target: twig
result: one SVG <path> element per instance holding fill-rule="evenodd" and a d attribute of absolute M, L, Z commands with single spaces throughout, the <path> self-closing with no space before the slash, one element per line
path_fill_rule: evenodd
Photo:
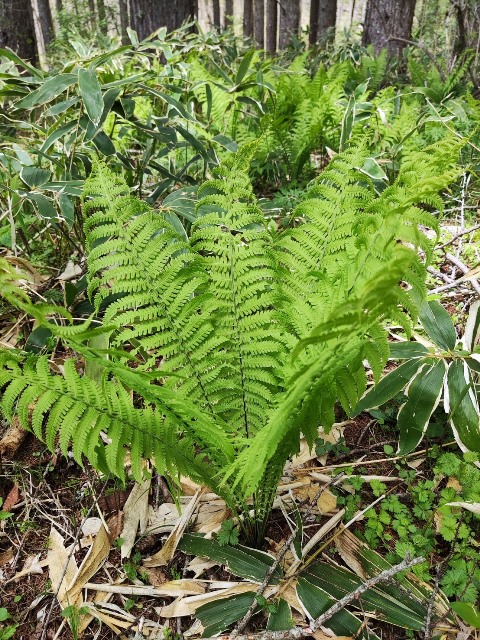
<path fill-rule="evenodd" d="M 407 555 L 402 562 L 385 570 L 363 583 L 352 592 L 346 595 L 316 619 L 313 622 L 309 627 L 305 628 L 296 627 L 292 629 L 283 631 L 265 631 L 257 634 L 239 635 L 233 636 L 233 634 L 217 636 L 217 640 L 230 640 L 234 637 L 238 640 L 293 640 L 302 638 L 309 636 L 326 622 L 333 616 L 359 597 L 369 589 L 380 583 L 388 581 L 400 572 L 410 568 L 419 564 L 425 560 L 423 557 L 412 559 Z"/>
<path fill-rule="evenodd" d="M 288 550 L 293 542 L 298 531 L 295 528 L 282 546 L 274 562 L 268 570 L 262 583 L 256 593 L 253 601 L 245 615 L 238 623 L 230 636 L 231 640 L 238 638 L 240 634 L 244 631 L 247 626 L 257 607 L 257 600 L 258 596 L 262 596 L 269 584 L 271 578 Z M 306 513 L 305 518 L 309 515 L 321 494 L 330 486 L 337 484 L 341 480 L 345 474 L 342 472 L 335 476 L 328 482 L 322 486 L 311 501 Z"/>
<path fill-rule="evenodd" d="M 406 44 L 414 46 L 422 50 L 432 62 L 436 68 L 443 82 L 445 82 L 446 79 L 444 71 L 438 63 L 435 57 L 423 43 L 399 37 L 392 36 L 387 39 L 390 41 L 395 41 L 402 42 Z"/>
<path fill-rule="evenodd" d="M 459 269 L 464 273 L 462 274 L 466 274 L 471 270 L 464 263 L 459 260 L 459 258 L 448 252 L 446 254 L 446 258 Z M 480 295 L 480 286 L 477 279 L 471 277 L 470 281 L 472 285 L 476 292 Z"/>
<path fill-rule="evenodd" d="M 438 249 L 442 250 L 446 247 L 454 243 L 458 239 L 463 236 L 473 232 L 479 229 L 480 229 L 480 224 L 478 224 L 468 229 L 466 229 L 457 234 L 449 240 L 443 244 L 438 247 Z M 474 207 L 464 207 L 467 208 L 473 208 L 478 209 L 477 205 Z"/>

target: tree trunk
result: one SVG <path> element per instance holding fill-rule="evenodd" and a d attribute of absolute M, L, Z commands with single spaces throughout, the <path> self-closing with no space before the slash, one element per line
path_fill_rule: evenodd
<path fill-rule="evenodd" d="M 32 14 L 29 0 L 0 0 L 0 47 L 4 48 L 9 47 L 22 58 L 34 63 L 36 60 L 36 45 Z"/>
<path fill-rule="evenodd" d="M 337 6 L 337 0 L 319 0 L 319 11 L 317 27 L 317 41 L 323 37 L 328 30 L 335 29 L 336 24 Z"/>
<path fill-rule="evenodd" d="M 38 13 L 38 17 L 40 29 L 45 50 L 51 42 L 53 35 L 53 26 L 52 15 L 49 0 L 37 0 Z"/>
<path fill-rule="evenodd" d="M 298 35 L 300 20 L 300 4 L 299 0 L 280 0 L 279 5 L 280 20 L 279 35 L 279 48 L 284 49 L 291 41 L 293 35 Z"/>
<path fill-rule="evenodd" d="M 264 0 L 255 0 L 254 5 L 254 32 L 255 40 L 258 46 L 263 49 L 265 45 L 265 5 Z"/>
<path fill-rule="evenodd" d="M 243 33 L 245 37 L 253 37 L 253 0 L 244 0 L 243 19 Z"/>
<path fill-rule="evenodd" d="M 119 0 L 119 13 L 120 23 L 121 41 L 123 45 L 128 44 L 130 41 L 128 36 L 127 29 L 129 27 L 128 4 L 127 0 Z"/>
<path fill-rule="evenodd" d="M 97 10 L 99 26 L 102 33 L 106 35 L 108 31 L 108 27 L 107 18 L 106 8 L 104 0 L 97 0 Z"/>
<path fill-rule="evenodd" d="M 193 19 L 195 15 L 195 4 L 194 0 L 175 0 L 175 2 L 170 2 L 170 0 L 129 0 L 130 12 L 130 20 L 132 28 L 136 31 L 140 40 L 144 39 L 161 27 L 166 27 L 169 32 L 174 30 L 180 27 L 184 21 Z"/>
<path fill-rule="evenodd" d="M 277 33 L 277 0 L 266 0 L 266 51 L 272 54 L 276 53 Z"/>
<path fill-rule="evenodd" d="M 221 25 L 220 12 L 220 0 L 212 0 L 213 18 L 213 25 L 216 29 L 220 29 Z"/>
<path fill-rule="evenodd" d="M 226 0 L 225 3 L 224 27 L 227 28 L 232 24 L 234 13 L 234 9 L 233 0 Z"/>
<path fill-rule="evenodd" d="M 368 0 L 367 4 L 362 41 L 363 46 L 373 44 L 376 53 L 386 48 L 390 56 L 400 56 L 406 43 L 401 40 L 411 39 L 411 33 L 415 7 L 415 0 Z"/>

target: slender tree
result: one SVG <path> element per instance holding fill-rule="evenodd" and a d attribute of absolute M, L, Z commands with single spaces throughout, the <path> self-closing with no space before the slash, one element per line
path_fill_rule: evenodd
<path fill-rule="evenodd" d="M 129 25 L 128 6 L 128 0 L 119 0 L 119 12 L 120 26 L 121 38 L 122 44 L 128 44 L 129 40 L 128 36 L 127 29 Z"/>
<path fill-rule="evenodd" d="M 130 22 L 132 27 L 137 33 L 140 39 L 144 39 L 161 27 L 166 27 L 168 31 L 172 31 L 181 26 L 183 22 L 194 18 L 196 5 L 194 0 L 175 0 L 175 2 L 170 2 L 170 0 L 129 0 L 130 16 Z"/>
<path fill-rule="evenodd" d="M 411 39 L 411 33 L 415 8 L 416 0 L 367 0 L 366 12 L 362 40 L 364 46 L 373 44 L 376 52 L 386 48 L 390 56 L 399 56 L 406 45 L 405 40 Z"/>
<path fill-rule="evenodd" d="M 283 50 L 291 40 L 293 36 L 298 34 L 300 22 L 300 4 L 299 0 L 280 0 L 279 3 L 279 48 Z"/>
<path fill-rule="evenodd" d="M 212 0 L 213 18 L 213 26 L 218 29 L 221 27 L 220 10 L 220 0 Z"/>
<path fill-rule="evenodd" d="M 234 13 L 234 9 L 233 0 L 225 0 L 225 10 L 224 23 L 224 27 L 227 28 L 229 27 L 233 19 Z"/>
<path fill-rule="evenodd" d="M 253 37 L 253 0 L 244 0 L 243 13 L 243 30 L 244 36 L 249 37 Z"/>
<path fill-rule="evenodd" d="M 49 0 L 37 0 L 38 16 L 39 25 L 42 37 L 44 48 L 46 49 L 50 43 L 54 34 L 53 25 L 52 15 Z"/>
<path fill-rule="evenodd" d="M 254 34 L 255 40 L 258 46 L 263 49 L 265 45 L 265 4 L 264 0 L 254 0 Z"/>
<path fill-rule="evenodd" d="M 9 47 L 21 57 L 35 63 L 36 57 L 36 45 L 31 6 L 29 0 L 0 0 L 0 47 L 4 48 Z"/>
<path fill-rule="evenodd" d="M 337 0 L 319 0 L 319 11 L 317 27 L 317 40 L 321 40 L 322 38 L 328 30 L 334 30 L 336 25 L 337 7 Z"/>
<path fill-rule="evenodd" d="M 277 4 L 277 0 L 266 0 L 266 35 L 265 42 L 267 51 L 272 54 L 276 52 L 277 44 L 277 19 L 278 15 Z"/>

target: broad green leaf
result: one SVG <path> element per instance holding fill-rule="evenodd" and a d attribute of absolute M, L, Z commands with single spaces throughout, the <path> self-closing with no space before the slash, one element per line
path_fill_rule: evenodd
<path fill-rule="evenodd" d="M 220 134 L 213 137 L 212 140 L 228 150 L 234 152 L 238 150 L 238 144 L 234 140 L 224 135 Z"/>
<path fill-rule="evenodd" d="M 270 613 L 266 629 L 268 631 L 279 631 L 291 629 L 293 626 L 291 611 L 289 604 L 284 599 L 280 599 L 276 604 L 276 612 Z"/>
<path fill-rule="evenodd" d="M 68 181 L 62 181 L 48 182 L 42 185 L 42 190 L 45 191 L 61 192 L 68 195 L 81 197 L 84 181 L 82 180 L 70 180 Z"/>
<path fill-rule="evenodd" d="M 26 197 L 34 203 L 37 210 L 41 217 L 47 219 L 51 220 L 57 218 L 57 211 L 51 199 L 44 195 L 40 193 L 34 192 L 30 192 Z"/>
<path fill-rule="evenodd" d="M 71 198 L 65 193 L 61 193 L 59 197 L 59 203 L 62 216 L 69 228 L 73 227 L 75 210 L 74 204 Z"/>
<path fill-rule="evenodd" d="M 479 342 L 480 338 L 480 299 L 470 306 L 469 313 L 462 341 L 464 349 L 472 352 Z"/>
<path fill-rule="evenodd" d="M 399 431 L 399 442 L 398 455 L 405 455 L 413 451 L 422 439 L 432 414 L 437 406 L 441 396 L 445 372 L 445 361 L 441 360 L 432 365 L 427 365 L 421 368 L 408 386 L 407 393 L 408 399 L 400 409 L 397 418 L 397 424 Z"/>
<path fill-rule="evenodd" d="M 383 585 L 379 585 L 364 592 L 359 600 L 354 601 L 351 606 L 367 612 L 373 614 L 375 618 L 406 629 L 422 629 L 426 613 L 426 609 L 415 602 L 412 607 L 412 599 L 408 593 L 404 594 L 396 590 L 384 591 Z M 362 583 L 362 579 L 345 569 L 320 562 L 308 568 L 304 576 L 309 582 L 321 589 L 337 601 L 357 589 Z"/>
<path fill-rule="evenodd" d="M 220 633 L 239 620 L 246 614 L 254 600 L 255 594 L 255 585 L 252 585 L 252 592 L 245 593 L 222 599 L 216 602 L 210 602 L 200 607 L 196 610 L 195 614 L 204 627 L 203 637 L 209 638 Z"/>
<path fill-rule="evenodd" d="M 389 344 L 390 352 L 389 359 L 394 360 L 409 360 L 412 358 L 418 358 L 423 356 L 428 352 L 428 348 L 417 342 L 397 342 Z"/>
<path fill-rule="evenodd" d="M 462 602 L 455 602 L 451 604 L 452 610 L 456 613 L 470 626 L 476 629 L 480 629 L 480 611 L 475 608 L 473 604 Z"/>
<path fill-rule="evenodd" d="M 363 173 L 374 180 L 387 180 L 388 177 L 375 159 L 370 157 L 366 159 L 361 171 Z"/>
<path fill-rule="evenodd" d="M 33 188 L 44 185 L 49 180 L 51 176 L 51 172 L 48 170 L 32 166 L 28 166 L 22 168 L 20 175 L 21 179 L 31 188 Z"/>
<path fill-rule="evenodd" d="M 56 104 L 47 109 L 45 113 L 46 116 L 53 116 L 58 115 L 64 112 L 69 108 L 77 103 L 79 99 L 76 95 L 74 97 Z"/>
<path fill-rule="evenodd" d="M 92 141 L 95 146 L 102 154 L 106 156 L 110 156 L 115 155 L 116 151 L 115 147 L 111 139 L 101 130 L 95 135 Z"/>
<path fill-rule="evenodd" d="M 170 209 L 178 215 L 193 223 L 196 219 L 195 209 L 197 202 L 196 194 L 197 188 L 196 186 L 190 186 L 186 187 L 183 187 L 172 192 L 163 200 L 162 207 Z"/>
<path fill-rule="evenodd" d="M 140 88 L 147 92 L 158 97 L 165 102 L 176 111 L 178 115 L 184 118 L 189 121 L 194 122 L 196 121 L 194 117 L 189 113 L 183 105 L 171 96 L 158 91 L 151 88 L 146 85 L 139 85 L 139 89 Z"/>
<path fill-rule="evenodd" d="M 235 80 L 235 84 L 238 85 L 241 83 L 249 69 L 252 59 L 255 54 L 255 49 L 252 49 L 246 53 L 243 58 L 239 66 L 236 76 Z"/>
<path fill-rule="evenodd" d="M 355 416 L 367 409 L 380 406 L 398 394 L 408 383 L 417 372 L 422 363 L 422 360 L 409 360 L 390 372 L 367 392 L 360 401 L 354 411 L 353 415 Z"/>
<path fill-rule="evenodd" d="M 39 326 L 30 333 L 24 347 L 25 351 L 30 352 L 37 353 L 37 354 L 41 352 L 45 346 L 49 338 L 53 335 L 50 329 L 45 327 Z"/>
<path fill-rule="evenodd" d="M 49 78 L 37 89 L 18 102 L 15 106 L 18 108 L 22 108 L 29 109 L 49 102 L 62 93 L 67 88 L 76 82 L 77 78 L 76 74 L 60 74 Z"/>
<path fill-rule="evenodd" d="M 454 326 L 448 313 L 439 302 L 434 300 L 425 302 L 422 307 L 420 313 L 420 320 L 429 337 L 441 348 L 447 351 L 451 351 L 455 348 L 456 340 L 456 334 Z"/>
<path fill-rule="evenodd" d="M 205 556 L 227 565 L 230 571 L 235 575 L 245 578 L 261 582 L 274 561 L 273 557 L 266 553 L 246 547 L 240 545 L 233 547 L 226 545 L 222 546 L 213 540 L 208 540 L 199 535 L 187 534 L 183 536 L 178 548 L 185 553 L 200 556 Z M 277 568 L 272 577 L 272 584 L 276 583 L 281 575 L 281 570 Z"/>
<path fill-rule="evenodd" d="M 104 105 L 101 86 L 98 80 L 96 72 L 92 69 L 88 69 L 80 68 L 78 72 L 78 83 L 80 94 L 82 97 L 85 109 L 90 119 L 95 126 L 98 126 L 103 113 Z"/>
<path fill-rule="evenodd" d="M 43 72 L 33 66 L 21 58 L 10 49 L 0 48 L 0 56 L 9 60 L 29 71 L 35 78 L 39 79 L 43 79 L 44 75 Z"/>
<path fill-rule="evenodd" d="M 458 359 L 453 361 L 449 369 L 447 378 L 448 396 L 448 400 L 450 419 L 456 440 L 468 449 L 474 451 L 480 451 L 480 420 L 478 403 L 474 395 L 472 381 L 467 366 L 462 360 Z"/>
<path fill-rule="evenodd" d="M 317 618 L 335 604 L 337 598 L 332 597 L 328 592 L 311 582 L 310 578 L 302 577 L 298 580 L 296 592 L 298 597 L 308 613 L 313 619 Z M 369 638 L 377 640 L 379 639 L 372 631 L 367 635 L 361 634 L 357 636 L 362 627 L 362 622 L 356 616 L 346 609 L 343 609 L 325 622 L 323 626 L 333 631 L 336 635 L 347 636 L 353 636 L 357 638 Z"/>
<path fill-rule="evenodd" d="M 46 153 L 54 143 L 64 135 L 69 132 L 73 130 L 76 126 L 76 121 L 72 121 L 65 123 L 53 130 L 53 131 L 46 139 L 43 143 L 39 152 Z"/>

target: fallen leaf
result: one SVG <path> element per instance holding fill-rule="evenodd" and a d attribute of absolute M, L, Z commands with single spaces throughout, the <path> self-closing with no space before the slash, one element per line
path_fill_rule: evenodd
<path fill-rule="evenodd" d="M 69 552 L 65 547 L 63 538 L 59 532 L 52 526 L 49 537 L 49 548 L 47 556 L 47 561 L 52 591 L 57 598 L 62 609 L 72 605 L 80 607 L 83 603 L 83 599 L 80 592 L 73 600 L 66 598 L 69 586 L 75 578 L 78 572 L 78 567 L 74 557 L 73 552 Z"/>
<path fill-rule="evenodd" d="M 233 595 L 253 591 L 257 591 L 259 584 L 242 582 L 243 583 L 236 583 L 232 587 L 195 596 L 190 596 L 179 599 L 168 605 L 161 607 L 156 607 L 155 610 L 161 618 L 165 618 L 182 617 L 194 615 L 196 609 L 204 604 L 227 598 Z"/>
<path fill-rule="evenodd" d="M 320 514 L 324 514 L 334 512 L 337 506 L 337 500 L 336 496 L 327 489 L 321 493 L 317 501 L 317 507 L 320 513 Z"/>
<path fill-rule="evenodd" d="M 201 582 L 194 580 L 187 579 L 183 580 L 175 580 L 166 582 L 159 586 L 143 585 L 116 585 L 108 584 L 84 583 L 85 588 L 108 593 L 120 594 L 130 596 L 165 597 L 176 597 L 190 595 L 197 595 L 205 593 L 205 588 Z"/>
<path fill-rule="evenodd" d="M 458 480 L 454 477 L 450 477 L 446 485 L 446 488 L 454 488 L 457 493 L 461 493 L 462 489 L 462 486 Z"/>
<path fill-rule="evenodd" d="M 15 484 L 10 491 L 7 496 L 2 506 L 2 510 L 5 512 L 9 512 L 14 505 L 19 501 L 20 496 L 19 487 Z"/>
<path fill-rule="evenodd" d="M 329 635 L 320 630 L 316 630 L 310 634 L 308 634 L 315 638 L 315 640 L 353 640 L 353 636 L 339 636 Z"/>
<path fill-rule="evenodd" d="M 39 575 L 43 573 L 43 567 L 47 566 L 47 560 L 39 561 L 40 554 L 33 556 L 28 556 L 21 571 L 16 574 L 11 578 L 5 582 L 4 582 L 3 586 L 16 581 L 23 577 L 30 575 L 35 574 Z"/>
<path fill-rule="evenodd" d="M 70 601 L 76 600 L 77 596 L 91 577 L 95 575 L 108 556 L 110 551 L 110 540 L 104 526 L 102 525 L 91 547 L 77 571 L 76 575 L 72 579 L 69 585 L 66 597 Z"/>
<path fill-rule="evenodd" d="M 478 515 L 480 515 L 480 503 L 468 502 L 450 502 L 445 505 L 450 506 L 463 508 L 469 511 Z"/>
<path fill-rule="evenodd" d="M 14 456 L 18 449 L 25 439 L 28 433 L 20 424 L 17 418 L 14 418 L 11 424 L 0 441 L 0 455 L 7 458 L 10 458 Z"/>
<path fill-rule="evenodd" d="M 123 528 L 120 536 L 123 541 L 121 548 L 121 556 L 122 560 L 129 557 L 136 540 L 137 531 L 139 528 L 141 533 L 145 532 L 147 524 L 148 512 L 148 502 L 151 479 L 147 479 L 141 483 L 136 483 L 124 506 L 124 517 Z"/>
<path fill-rule="evenodd" d="M 123 511 L 119 511 L 119 512 L 111 516 L 107 521 L 108 530 L 109 534 L 110 542 L 112 543 L 120 537 L 123 526 L 124 516 Z"/>
<path fill-rule="evenodd" d="M 5 565 L 12 561 L 14 557 L 14 552 L 13 547 L 9 547 L 6 551 L 0 553 L 0 567 Z"/>
<path fill-rule="evenodd" d="M 81 526 L 81 530 L 84 536 L 94 536 L 98 533 L 102 526 L 102 520 L 97 517 L 90 517 L 83 521 Z"/>
<path fill-rule="evenodd" d="M 69 281 L 73 279 L 82 274 L 82 269 L 79 265 L 75 265 L 70 259 L 67 264 L 64 270 L 57 278 L 57 280 L 62 281 Z"/>
<path fill-rule="evenodd" d="M 155 586 L 159 586 L 163 584 L 168 581 L 167 576 L 161 569 L 157 568 L 145 567 L 145 569 L 141 572 L 145 574 L 150 585 Z"/>
<path fill-rule="evenodd" d="M 144 566 L 149 567 L 153 567 L 162 566 L 168 563 L 172 558 L 183 534 L 198 504 L 202 489 L 195 494 L 177 522 L 174 528 L 168 537 L 162 548 L 158 552 L 148 559 L 143 562 Z"/>

